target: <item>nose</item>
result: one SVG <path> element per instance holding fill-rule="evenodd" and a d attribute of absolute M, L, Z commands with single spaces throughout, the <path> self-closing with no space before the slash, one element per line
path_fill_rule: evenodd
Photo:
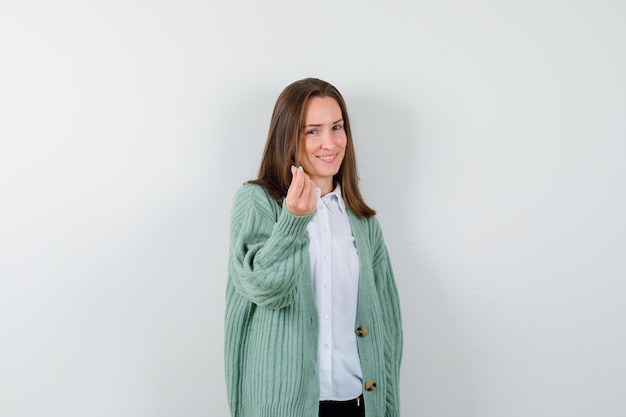
<path fill-rule="evenodd" d="M 320 148 L 326 150 L 332 149 L 334 146 L 334 139 L 332 133 L 332 132 L 327 131 L 322 134 L 320 145 Z"/>

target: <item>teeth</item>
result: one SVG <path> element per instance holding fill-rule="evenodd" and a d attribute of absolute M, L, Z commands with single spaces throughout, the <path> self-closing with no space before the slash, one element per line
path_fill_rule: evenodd
<path fill-rule="evenodd" d="M 318 156 L 319 159 L 330 160 L 334 158 L 336 156 L 332 155 L 334 156 Z"/>

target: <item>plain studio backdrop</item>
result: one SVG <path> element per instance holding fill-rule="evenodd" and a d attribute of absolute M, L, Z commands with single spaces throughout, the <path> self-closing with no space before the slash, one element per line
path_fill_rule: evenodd
<path fill-rule="evenodd" d="M 223 316 L 231 199 L 242 183 L 256 175 L 275 98 L 289 82 L 312 75 L 332 82 L 345 94 L 353 124 L 364 197 L 379 213 L 401 294 L 405 336 L 401 391 L 402 416 L 435 417 L 620 417 L 626 414 L 626 83 L 626 3 L 620 0 L 334 1 L 2 1 L 0 16 L 0 417 L 79 417 L 228 416 L 223 365 Z"/>

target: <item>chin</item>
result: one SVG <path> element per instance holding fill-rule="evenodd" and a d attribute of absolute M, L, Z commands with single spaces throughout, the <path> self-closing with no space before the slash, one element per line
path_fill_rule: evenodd
<path fill-rule="evenodd" d="M 321 176 L 326 177 L 333 177 L 338 173 L 339 169 L 335 169 L 337 170 L 320 170 L 320 172 Z"/>

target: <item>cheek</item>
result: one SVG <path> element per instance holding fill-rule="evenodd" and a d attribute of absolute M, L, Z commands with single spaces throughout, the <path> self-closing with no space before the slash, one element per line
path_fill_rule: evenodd
<path fill-rule="evenodd" d="M 337 141 L 337 146 L 339 146 L 343 149 L 345 150 L 347 143 L 347 138 L 345 135 L 341 135 L 343 136 Z"/>

